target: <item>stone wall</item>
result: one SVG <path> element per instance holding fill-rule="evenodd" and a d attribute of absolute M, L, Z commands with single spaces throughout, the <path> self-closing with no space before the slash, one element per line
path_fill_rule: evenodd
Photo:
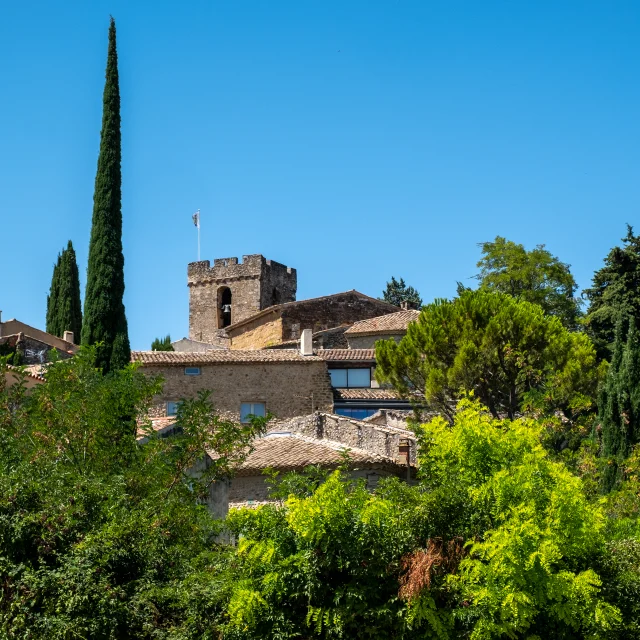
<path fill-rule="evenodd" d="M 258 504 L 270 501 L 269 496 L 269 487 L 266 475 L 259 475 L 255 476 L 241 476 L 232 478 L 228 494 L 229 506 L 231 508 L 242 506 L 252 506 L 252 503 Z M 395 474 L 383 469 L 358 469 L 351 471 L 350 476 L 355 479 L 365 478 L 367 489 L 374 490 L 381 479 Z M 403 475 L 401 479 L 406 479 Z"/>
<path fill-rule="evenodd" d="M 235 337 L 231 340 L 231 349 L 246 349 L 251 350 L 260 349 L 266 346 L 276 345 L 282 342 L 282 320 L 279 316 L 274 314 L 257 320 L 248 324 L 247 326 L 253 326 L 253 328 Z"/>
<path fill-rule="evenodd" d="M 257 313 L 261 310 L 273 304 L 295 300 L 297 277 L 295 270 L 279 263 L 265 259 L 261 254 L 244 256 L 241 263 L 236 257 L 216 259 L 212 268 L 208 260 L 188 264 L 189 308 L 189 339 L 213 343 L 218 330 L 222 328 L 220 309 L 220 294 L 227 287 L 231 292 L 231 324 L 239 322 Z"/>
<path fill-rule="evenodd" d="M 200 390 L 211 390 L 210 398 L 222 416 L 238 421 L 242 402 L 265 402 L 266 410 L 280 420 L 309 413 L 313 410 L 332 411 L 333 399 L 328 372 L 324 362 L 314 359 L 307 362 L 242 362 L 206 364 L 200 366 L 201 374 L 196 376 L 184 375 L 184 367 L 163 365 L 143 366 L 141 370 L 149 374 L 162 376 L 165 381 L 163 391 L 155 400 L 150 415 L 154 417 L 166 416 L 166 402 L 196 397 Z"/>
<path fill-rule="evenodd" d="M 297 417 L 277 425 L 277 430 L 286 430 L 313 438 L 330 440 L 341 443 L 348 447 L 358 448 L 398 460 L 401 440 L 410 439 L 410 461 L 415 464 L 416 458 L 416 444 L 415 435 L 405 428 L 401 428 L 379 425 L 369 422 L 354 420 L 341 416 L 319 412 L 312 415 Z"/>
<path fill-rule="evenodd" d="M 367 335 L 347 334 L 347 339 L 349 348 L 356 349 L 370 349 L 375 348 L 375 343 L 380 340 L 386 340 L 392 337 L 396 342 L 400 341 L 406 332 L 399 334 L 385 334 Z"/>
<path fill-rule="evenodd" d="M 397 307 L 352 291 L 339 294 L 301 301 L 275 309 L 239 326 L 231 327 L 228 332 L 232 340 L 231 349 L 258 349 L 273 345 L 272 336 L 267 339 L 262 334 L 262 326 L 273 321 L 279 316 L 282 320 L 281 342 L 298 339 L 303 329 L 311 328 L 314 333 L 343 325 L 350 325 L 357 321 L 397 312 Z"/>

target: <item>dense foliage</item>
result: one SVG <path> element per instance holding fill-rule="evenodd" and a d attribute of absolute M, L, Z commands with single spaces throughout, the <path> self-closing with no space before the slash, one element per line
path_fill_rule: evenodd
<path fill-rule="evenodd" d="M 35 388 L 29 396 L 19 384 L 8 387 L 0 367 L 0 637 L 55 639 L 80 638 L 212 638 L 225 609 L 219 603 L 225 588 L 217 586 L 227 568 L 230 549 L 218 542 L 221 525 L 212 519 L 205 505 L 199 503 L 246 453 L 246 446 L 264 426 L 260 420 L 244 426 L 219 419 L 205 396 L 181 404 L 177 431 L 172 438 L 157 438 L 149 424 L 138 424 L 136 416 L 144 412 L 161 383 L 138 372 L 133 365 L 105 376 L 92 366 L 96 355 L 90 351 L 49 366 L 46 383 Z M 206 467 L 200 463 L 206 450 L 217 453 Z M 137 440 L 138 436 L 148 439 L 143 446 Z"/>
<path fill-rule="evenodd" d="M 155 338 L 151 345 L 151 351 L 175 351 L 171 343 L 171 339 L 169 334 L 162 338 Z"/>
<path fill-rule="evenodd" d="M 505 293 L 522 300 L 540 305 L 546 313 L 558 317 L 564 326 L 570 329 L 575 329 L 581 313 L 581 299 L 576 295 L 577 285 L 570 271 L 569 265 L 563 263 L 541 245 L 536 246 L 532 251 L 527 251 L 524 246 L 497 236 L 494 241 L 481 243 L 482 256 L 477 265 L 481 270 L 475 277 L 479 280 L 481 289 Z"/>
<path fill-rule="evenodd" d="M 93 217 L 89 251 L 82 337 L 82 345 L 99 345 L 97 352 L 97 363 L 105 371 L 124 367 L 130 362 L 130 349 L 127 323 L 123 298 L 125 288 L 124 279 L 124 259 L 122 247 L 120 99 L 117 58 L 115 22 L 112 17 L 109 32 L 108 54 L 103 102 L 103 114 L 100 149 L 95 183 Z"/>
<path fill-rule="evenodd" d="M 411 286 L 407 286 L 402 278 L 398 281 L 392 276 L 391 281 L 386 283 L 386 287 L 383 293 L 383 300 L 398 307 L 404 302 L 409 302 L 411 307 L 420 308 L 422 305 L 422 300 L 417 290 Z"/>
<path fill-rule="evenodd" d="M 612 356 L 616 325 L 620 315 L 634 317 L 636 324 L 640 324 L 640 236 L 634 235 L 632 226 L 627 225 L 627 234 L 622 240 L 622 246 L 613 248 L 605 259 L 605 265 L 594 274 L 592 287 L 583 291 L 590 303 L 586 320 L 587 331 L 594 341 L 600 357 L 608 359 Z"/>
<path fill-rule="evenodd" d="M 569 332 L 556 317 L 546 315 L 541 307 L 501 293 L 468 290 L 452 301 L 440 300 L 425 306 L 417 322 L 410 324 L 406 335 L 398 344 L 393 340 L 381 341 L 376 344 L 377 377 L 380 382 L 389 383 L 403 395 L 419 394 L 430 407 L 453 419 L 457 399 L 466 392 L 474 392 L 495 417 L 505 415 L 512 418 L 523 408 L 523 404 L 545 408 L 548 412 L 559 408 L 569 413 L 584 411 L 592 406 L 601 373 L 595 363 L 595 351 L 588 337 L 581 333 Z"/>
<path fill-rule="evenodd" d="M 620 317 L 616 329 L 613 356 L 599 402 L 600 408 L 600 427 L 602 431 L 602 452 L 607 462 L 603 479 L 605 491 L 609 491 L 620 479 L 622 465 L 631 452 L 631 447 L 640 440 L 640 337 L 633 318 Z"/>
<path fill-rule="evenodd" d="M 415 488 L 395 480 L 383 481 L 373 493 L 338 472 L 313 491 L 293 493 L 283 504 L 232 513 L 229 524 L 240 537 L 237 553 L 238 578 L 231 593 L 225 637 L 253 639 L 272 638 L 503 638 L 566 638 L 607 637 L 622 625 L 616 597 L 604 598 L 602 579 L 594 568 L 605 560 L 604 512 L 588 500 L 578 479 L 559 462 L 553 462 L 540 444 L 540 425 L 533 420 L 496 421 L 476 403 L 463 402 L 452 426 L 441 418 L 421 427 L 421 483 Z"/>
<path fill-rule="evenodd" d="M 46 331 L 51 334 L 62 338 L 65 331 L 72 331 L 74 335 L 74 342 L 79 343 L 81 338 L 82 324 L 82 307 L 81 303 L 79 275 L 75 252 L 70 239 L 67 247 L 59 255 L 53 272 L 50 292 L 47 298 Z"/>

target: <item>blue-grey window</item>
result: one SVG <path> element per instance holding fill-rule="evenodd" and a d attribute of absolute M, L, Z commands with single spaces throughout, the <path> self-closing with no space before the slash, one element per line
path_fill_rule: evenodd
<path fill-rule="evenodd" d="M 200 375 L 201 371 L 200 367 L 185 367 L 184 371 L 185 375 L 192 376 Z"/>
<path fill-rule="evenodd" d="M 367 418 L 376 413 L 379 409 L 353 408 L 336 408 L 335 411 L 336 414 L 355 419 L 360 420 Z"/>
<path fill-rule="evenodd" d="M 250 421 L 250 416 L 263 417 L 266 415 L 265 404 L 264 402 L 245 402 L 241 404 L 240 419 L 242 423 L 246 423 Z"/>
<path fill-rule="evenodd" d="M 329 373 L 331 378 L 331 383 L 334 388 L 367 388 L 371 386 L 371 368 L 349 368 L 347 369 L 329 369 Z"/>
<path fill-rule="evenodd" d="M 168 403 L 167 401 L 166 412 L 167 416 L 173 416 L 177 415 L 178 409 L 178 408 L 181 403 L 176 401 L 169 401 Z"/>

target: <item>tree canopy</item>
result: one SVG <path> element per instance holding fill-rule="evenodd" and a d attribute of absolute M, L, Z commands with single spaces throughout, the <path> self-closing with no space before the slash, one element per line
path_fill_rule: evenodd
<path fill-rule="evenodd" d="M 540 306 L 500 293 L 478 290 L 464 292 L 452 301 L 439 300 L 424 307 L 418 321 L 410 324 L 406 335 L 398 344 L 394 340 L 380 341 L 376 344 L 377 377 L 380 382 L 391 384 L 401 395 L 413 397 L 419 393 L 426 401 L 427 405 L 452 419 L 456 402 L 462 393 L 473 392 L 496 417 L 503 415 L 514 417 L 522 408 L 523 402 L 546 404 L 551 409 L 589 407 L 593 403 L 601 373 L 597 367 L 594 346 L 585 334 L 568 332 L 557 317 L 545 315 Z"/>
<path fill-rule="evenodd" d="M 171 343 L 171 339 L 169 333 L 163 338 L 155 338 L 151 345 L 151 351 L 175 351 Z"/>
<path fill-rule="evenodd" d="M 73 331 L 75 344 L 80 343 L 82 327 L 82 308 L 80 296 L 80 288 L 79 275 L 75 252 L 70 239 L 67 246 L 59 255 L 53 271 L 50 293 L 47 298 L 46 331 L 51 334 L 62 338 L 65 331 Z"/>
<path fill-rule="evenodd" d="M 406 285 L 403 279 L 397 280 L 392 276 L 391 281 L 387 282 L 385 290 L 383 292 L 383 300 L 398 307 L 404 302 L 408 302 L 412 307 L 419 308 L 422 306 L 422 300 L 417 290 L 410 286 Z"/>
<path fill-rule="evenodd" d="M 551 254 L 543 245 L 536 246 L 533 250 L 527 251 L 524 246 L 498 236 L 491 242 L 480 243 L 482 256 L 477 265 L 481 270 L 475 277 L 479 281 L 481 289 L 505 293 L 525 301 L 540 305 L 547 314 L 558 317 L 566 328 L 575 329 L 581 313 L 581 299 L 576 295 L 577 285 L 570 271 L 570 267 Z"/>
<path fill-rule="evenodd" d="M 123 299 L 125 287 L 124 278 L 124 259 L 122 245 L 120 100 L 115 22 L 112 17 L 110 24 L 106 76 L 103 98 L 103 114 L 99 157 L 95 182 L 93 216 L 89 250 L 82 339 L 83 345 L 97 345 L 97 363 L 105 372 L 126 366 L 130 359 L 130 350 L 127 321 Z"/>
<path fill-rule="evenodd" d="M 591 288 L 585 289 L 584 294 L 590 302 L 586 318 L 587 331 L 592 338 L 601 358 L 611 359 L 615 337 L 615 328 L 620 315 L 634 317 L 637 326 L 640 326 L 640 236 L 634 235 L 632 226 L 627 225 L 627 234 L 622 240 L 622 246 L 613 247 L 604 261 L 604 266 L 595 272 Z"/>

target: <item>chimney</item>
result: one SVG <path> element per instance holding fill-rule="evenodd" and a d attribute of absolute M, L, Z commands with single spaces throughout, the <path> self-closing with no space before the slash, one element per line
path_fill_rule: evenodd
<path fill-rule="evenodd" d="M 71 331 L 64 331 L 63 336 L 63 340 L 71 344 L 74 344 L 74 333 Z"/>
<path fill-rule="evenodd" d="M 313 355 L 313 350 L 312 329 L 304 329 L 301 336 L 300 343 L 300 352 L 302 356 L 308 356 Z"/>
<path fill-rule="evenodd" d="M 407 481 L 411 480 L 411 444 L 409 438 L 400 438 L 398 445 L 398 460 L 400 464 L 406 465 L 407 475 Z"/>

